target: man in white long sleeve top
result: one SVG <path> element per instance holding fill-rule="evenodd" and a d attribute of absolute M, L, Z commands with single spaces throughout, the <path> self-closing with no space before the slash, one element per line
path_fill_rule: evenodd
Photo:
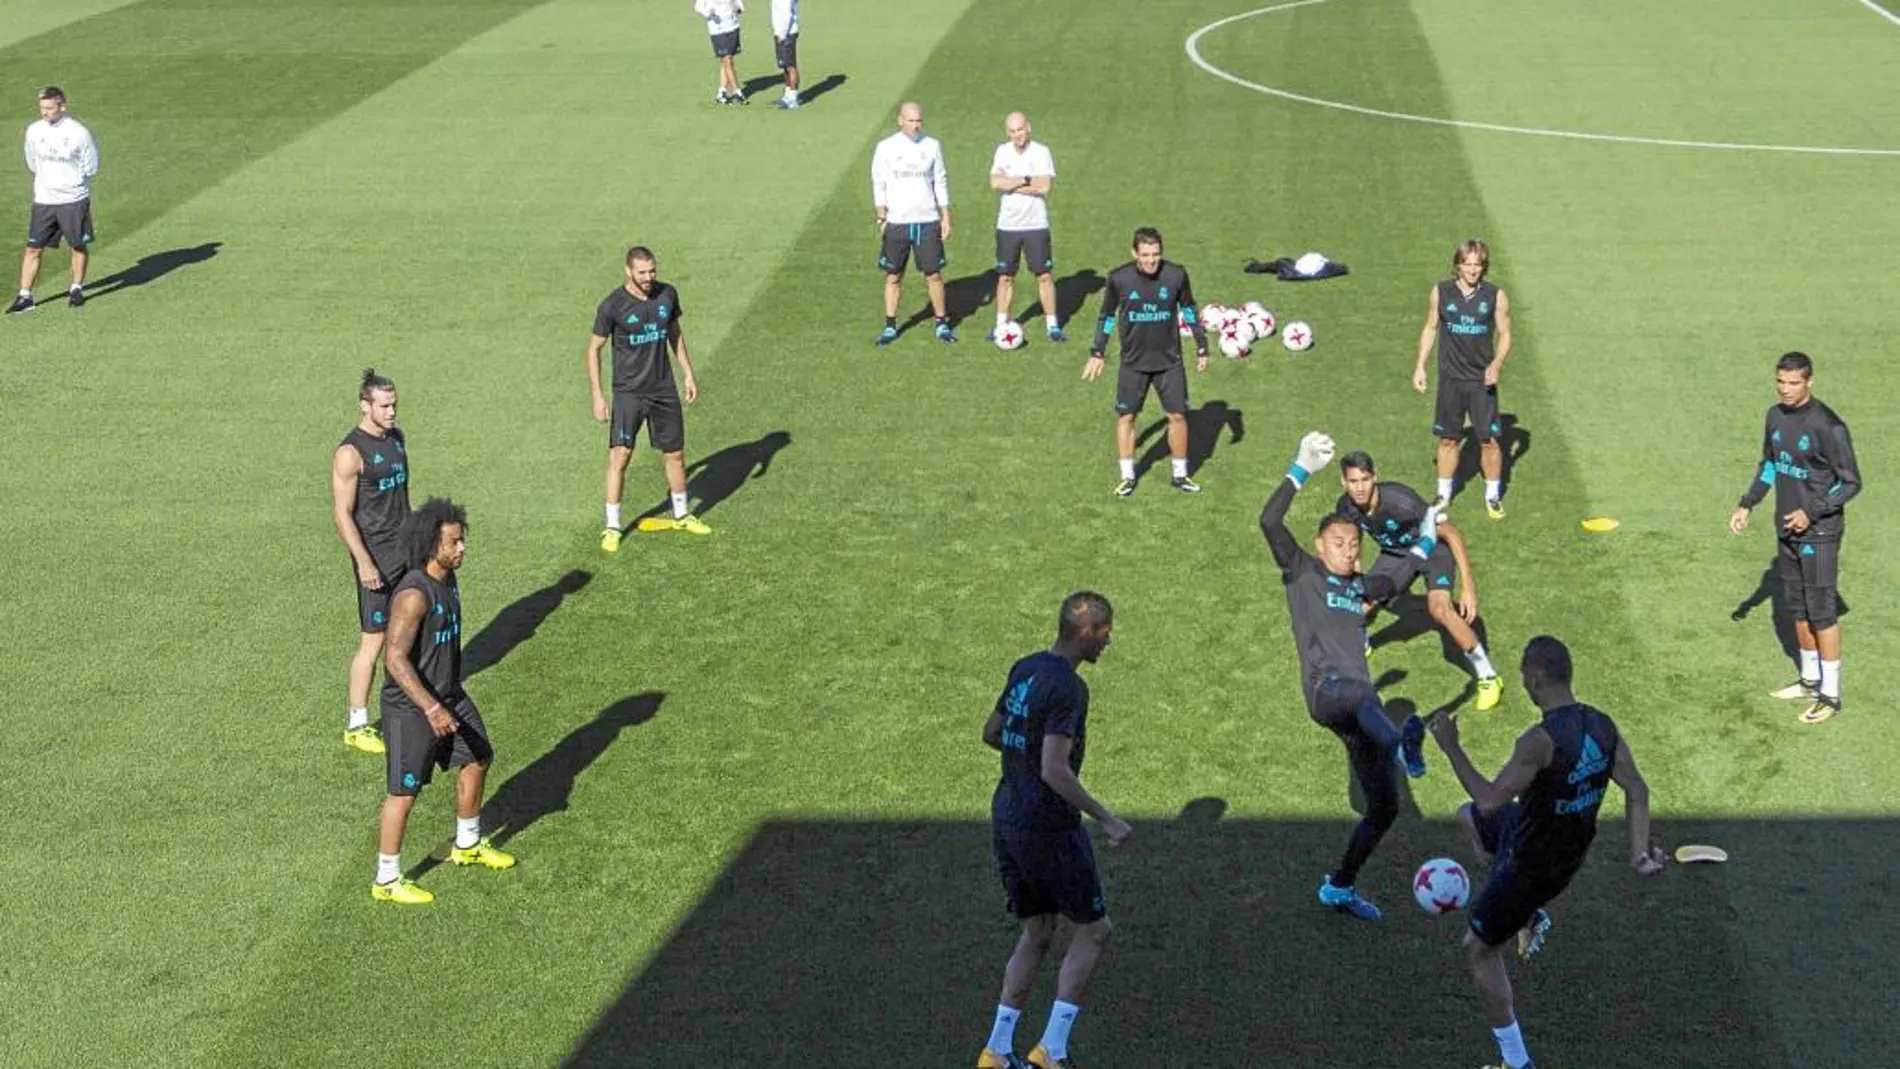
<path fill-rule="evenodd" d="M 884 329 L 875 343 L 881 346 L 895 341 L 899 332 L 896 322 L 905 267 L 914 250 L 919 269 L 925 274 L 939 342 L 950 343 L 957 341 L 947 318 L 942 270 L 947 261 L 944 244 L 953 234 L 947 176 L 939 140 L 924 134 L 921 104 L 907 101 L 898 110 L 898 132 L 881 141 L 875 149 L 871 170 L 876 222 L 882 243 L 878 266 L 886 272 Z"/>
<path fill-rule="evenodd" d="M 97 145 L 87 127 L 65 112 L 66 94 L 51 85 L 38 93 L 39 118 L 26 129 L 24 146 L 25 162 L 34 177 L 34 196 L 28 240 L 23 254 L 19 293 L 6 312 L 20 314 L 36 307 L 32 295 L 45 247 L 57 247 L 62 239 L 71 246 L 71 282 L 68 301 L 75 308 L 84 304 L 83 288 L 90 244 L 93 238 L 90 210 L 90 182 L 99 169 Z"/>
<path fill-rule="evenodd" d="M 695 0 L 694 12 L 706 21 L 711 43 L 720 68 L 720 84 L 714 101 L 719 104 L 748 104 L 737 80 L 734 58 L 741 50 L 740 31 L 744 0 Z"/>
<path fill-rule="evenodd" d="M 799 107 L 799 79 L 797 55 L 799 28 L 798 14 L 799 0 L 772 0 L 771 11 L 776 61 L 785 76 L 784 91 L 776 107 L 789 110 Z"/>

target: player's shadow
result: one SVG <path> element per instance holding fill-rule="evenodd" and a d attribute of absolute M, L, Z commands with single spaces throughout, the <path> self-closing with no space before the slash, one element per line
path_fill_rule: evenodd
<path fill-rule="evenodd" d="M 471 677 L 499 663 L 518 646 L 534 636 L 543 622 L 562 604 L 566 597 L 583 589 L 593 579 L 590 572 L 578 569 L 568 571 L 560 579 L 509 604 L 469 641 L 463 652 L 463 677 Z"/>
<path fill-rule="evenodd" d="M 545 817 L 567 810 L 577 779 L 614 744 L 625 729 L 647 723 L 655 717 L 666 695 L 660 692 L 644 692 L 616 701 L 585 723 L 573 729 L 554 746 L 491 791 L 482 808 L 483 831 L 498 845 L 505 844 Z M 442 842 L 409 875 L 419 880 L 442 861 L 452 843 Z M 453 772 L 444 777 L 452 787 Z"/>
<path fill-rule="evenodd" d="M 1066 325 L 1081 313 L 1088 299 L 1106 286 L 1106 280 L 1092 269 L 1085 269 L 1055 281 L 1058 321 Z M 1046 313 L 1039 298 L 1020 317 L 1019 322 L 1027 322 Z M 1024 291 L 1035 292 L 1035 281 L 1033 275 L 1019 272 L 1017 285 L 1019 293 Z"/>
<path fill-rule="evenodd" d="M 769 433 L 755 440 L 732 445 L 697 460 L 687 468 L 689 498 L 694 501 L 695 515 L 704 517 L 748 482 L 766 476 L 776 454 L 793 443 L 789 432 L 781 430 Z M 663 501 L 641 514 L 641 520 L 670 513 L 670 503 Z"/>
<path fill-rule="evenodd" d="M 1370 645 L 1375 650 L 1388 645 L 1407 643 L 1426 634 L 1435 635 L 1439 642 L 1441 655 L 1447 663 L 1455 667 L 1467 668 L 1469 664 L 1462 652 L 1430 615 L 1428 596 L 1408 592 L 1399 595 L 1380 608 L 1378 616 L 1391 618 L 1370 635 Z M 1488 628 L 1481 613 L 1472 625 L 1480 643 L 1488 646 Z"/>
<path fill-rule="evenodd" d="M 1787 603 L 1784 585 L 1777 570 L 1776 562 L 1771 560 L 1760 577 L 1757 588 L 1741 601 L 1730 613 L 1730 619 L 1739 622 L 1744 621 L 1764 603 L 1770 604 L 1772 624 L 1778 641 L 1785 655 L 1792 661 L 1798 662 L 1799 652 L 1794 617 Z M 1838 614 L 1844 616 L 1850 611 L 1846 599 L 1837 593 L 1836 597 Z"/>
<path fill-rule="evenodd" d="M 799 101 L 801 106 L 809 104 L 845 85 L 848 80 L 848 75 L 835 73 L 799 90 Z M 749 97 L 783 85 L 783 74 L 771 74 L 752 77 L 743 83 L 742 92 Z"/>
<path fill-rule="evenodd" d="M 1378 929 L 1329 912 L 1313 901 L 1316 884 L 1344 846 L 1355 819 L 1234 819 L 1220 799 L 1195 799 L 1174 819 L 1134 819 L 1134 834 L 1119 848 L 1095 848 L 1117 932 L 1093 979 L 1090 1006 L 1074 1033 L 1079 1059 L 1123 1066 L 1355 1065 L 1373 1068 L 1475 1064 L 1492 1050 L 1460 951 L 1463 917 L 1429 919 L 1409 903 L 1410 875 L 1421 860 L 1442 855 L 1479 865 L 1448 807 L 1439 820 L 1400 819 L 1357 881 L 1388 913 Z M 634 974 L 561 1062 L 572 1069 L 670 1063 L 777 1066 L 835 1062 L 837 1050 L 900 1050 L 920 1065 L 950 1065 L 968 1057 L 989 1028 L 994 992 L 1019 929 L 1003 912 L 986 820 L 774 819 L 762 822 L 656 952 L 642 943 L 624 948 Z M 1861 1064 L 1891 1036 L 1891 1000 L 1881 986 L 1838 985 L 1824 1000 L 1813 995 L 1814 947 L 1828 946 L 1831 974 L 1879 976 L 1900 953 L 1900 913 L 1882 906 L 1900 887 L 1890 861 L 1900 849 L 1900 822 L 1888 820 L 1659 822 L 1670 842 L 1713 841 L 1738 859 L 1726 867 L 1676 867 L 1659 878 L 1640 879 L 1627 867 L 1624 826 L 1606 817 L 1588 862 L 1553 908 L 1559 922 L 1543 957 L 1514 975 L 1533 1048 L 1552 1063 L 1626 1069 L 1663 1065 L 1769 1069 L 1800 1049 L 1807 1064 Z M 1067 934 L 1058 935 L 1016 1034 L 1026 1047 L 1041 1030 Z"/>
<path fill-rule="evenodd" d="M 987 270 L 979 274 L 945 280 L 945 315 L 953 328 L 972 316 L 993 300 L 997 273 L 993 270 Z M 921 324 L 933 322 L 935 313 L 928 300 L 899 327 L 899 337 Z"/>
<path fill-rule="evenodd" d="M 179 248 L 144 256 L 136 263 L 110 275 L 86 283 L 84 289 L 89 300 L 99 299 L 129 288 L 140 287 L 155 281 L 181 268 L 206 261 L 216 256 L 223 243 L 214 241 L 187 248 Z"/>
<path fill-rule="evenodd" d="M 1210 400 L 1186 413 L 1188 432 L 1188 461 L 1190 474 L 1198 472 L 1211 458 L 1218 446 L 1222 431 L 1227 431 L 1229 444 L 1238 444 L 1245 435 L 1244 413 L 1221 400 Z M 1137 438 L 1137 448 L 1148 446 L 1137 462 L 1137 478 L 1142 477 L 1151 467 L 1170 455 L 1166 432 L 1168 422 L 1164 417 L 1143 430 Z"/>
<path fill-rule="evenodd" d="M 1502 413 L 1499 418 L 1500 432 L 1498 440 L 1502 453 L 1502 488 L 1508 492 L 1517 464 L 1530 449 L 1533 436 L 1519 424 L 1518 417 L 1512 413 Z M 1481 476 L 1481 442 L 1468 430 L 1462 440 L 1455 475 L 1459 486 L 1466 486 Z"/>

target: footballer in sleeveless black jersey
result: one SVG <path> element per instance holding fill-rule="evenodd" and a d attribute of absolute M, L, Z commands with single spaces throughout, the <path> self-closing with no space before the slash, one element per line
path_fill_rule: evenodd
<path fill-rule="evenodd" d="M 424 612 L 409 650 L 389 651 L 406 659 L 430 695 L 446 708 L 455 722 L 455 731 L 439 738 L 432 731 L 423 712 L 387 672 L 381 694 L 382 730 L 387 744 L 388 793 L 411 796 L 431 781 L 434 768 L 450 769 L 477 762 L 488 763 L 494 754 L 478 709 L 462 688 L 461 669 L 462 612 L 457 582 L 453 573 L 443 580 L 435 579 L 424 566 L 410 570 L 391 594 L 392 601 L 404 591 L 417 590 L 424 598 Z"/>
<path fill-rule="evenodd" d="M 380 633 L 386 628 L 389 597 L 406 570 L 398 538 L 402 523 L 410 513 L 408 493 L 409 469 L 404 433 L 393 426 L 382 435 L 371 434 L 359 426 L 352 428 L 339 445 L 350 447 L 359 455 L 361 464 L 356 480 L 352 516 L 365 547 L 383 580 L 380 590 L 364 586 L 352 560 L 351 572 L 356 586 L 361 630 L 366 633 Z"/>

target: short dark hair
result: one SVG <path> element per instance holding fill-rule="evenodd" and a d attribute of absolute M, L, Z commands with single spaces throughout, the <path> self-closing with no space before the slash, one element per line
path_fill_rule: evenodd
<path fill-rule="evenodd" d="M 66 100 L 66 95 L 63 90 L 56 86 L 49 85 L 42 88 L 38 92 L 38 100 L 54 100 L 63 105 Z"/>
<path fill-rule="evenodd" d="M 370 400 L 374 392 L 382 390 L 395 390 L 395 385 L 393 381 L 379 374 L 373 367 L 364 369 L 360 382 L 359 400 Z"/>
<path fill-rule="evenodd" d="M 641 245 L 634 245 L 628 251 L 626 257 L 626 263 L 630 265 L 636 262 L 657 262 L 655 255 L 648 247 Z"/>
<path fill-rule="evenodd" d="M 438 545 L 442 528 L 453 523 L 467 529 L 466 509 L 447 498 L 431 497 L 409 515 L 404 522 L 399 535 L 407 563 L 412 568 L 422 568 L 431 560 Z"/>
<path fill-rule="evenodd" d="M 1317 527 L 1316 534 L 1323 536 L 1328 530 L 1337 525 L 1344 525 L 1352 527 L 1357 531 L 1357 524 L 1354 520 L 1342 513 L 1335 511 L 1323 516 Z"/>
<path fill-rule="evenodd" d="M 1113 609 L 1106 597 L 1096 592 L 1084 590 L 1072 593 L 1063 600 L 1059 614 L 1058 631 L 1058 640 L 1068 640 L 1078 636 L 1083 630 L 1098 628 L 1112 622 Z"/>
<path fill-rule="evenodd" d="M 1133 234 L 1132 247 L 1138 247 L 1144 244 L 1152 244 L 1158 247 L 1163 246 L 1163 238 L 1159 230 L 1153 227 L 1143 226 L 1136 229 Z"/>
<path fill-rule="evenodd" d="M 1776 367 L 1777 371 L 1795 371 L 1800 373 L 1806 378 L 1811 378 L 1813 373 L 1813 363 L 1811 358 L 1805 353 L 1798 351 L 1791 351 L 1784 354 L 1777 360 Z"/>
<path fill-rule="evenodd" d="M 1550 682 L 1567 685 L 1573 681 L 1573 664 L 1570 651 L 1562 641 L 1550 635 L 1538 635 L 1527 643 L 1523 652 L 1522 663 L 1526 671 L 1533 670 L 1544 679 Z"/>
<path fill-rule="evenodd" d="M 1346 454 L 1340 459 L 1340 465 L 1342 472 L 1349 470 L 1357 470 L 1369 473 L 1376 474 L 1376 468 L 1372 457 L 1366 451 L 1354 451 Z"/>

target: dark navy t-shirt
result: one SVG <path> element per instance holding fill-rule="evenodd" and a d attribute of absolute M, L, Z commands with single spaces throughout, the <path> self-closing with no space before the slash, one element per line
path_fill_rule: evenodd
<path fill-rule="evenodd" d="M 1046 785 L 1040 773 L 1044 739 L 1051 734 L 1069 736 L 1073 741 L 1068 764 L 1079 775 L 1084 759 L 1089 692 L 1086 684 L 1068 661 L 1046 650 L 1017 660 L 995 708 L 1003 717 L 1001 776 L 992 800 L 992 818 L 997 829 L 1025 832 L 1059 832 L 1080 826 L 1081 812 Z"/>

